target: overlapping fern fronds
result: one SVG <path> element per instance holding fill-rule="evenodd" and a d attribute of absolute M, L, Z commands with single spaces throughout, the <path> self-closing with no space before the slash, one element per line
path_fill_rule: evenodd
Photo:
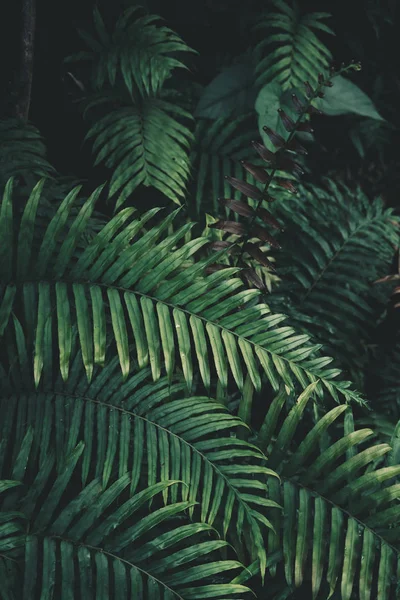
<path fill-rule="evenodd" d="M 347 382 L 338 379 L 339 370 L 325 368 L 332 360 L 318 355 L 319 346 L 310 345 L 308 335 L 298 335 L 291 327 L 282 324 L 286 317 L 271 312 L 268 306 L 258 302 L 260 290 L 244 289 L 237 268 L 230 268 L 208 275 L 204 274 L 206 267 L 216 260 L 215 256 L 194 260 L 194 254 L 209 241 L 203 237 L 181 243 L 193 224 L 186 224 L 169 236 L 164 234 L 174 218 L 174 212 L 144 233 L 142 228 L 158 211 L 154 208 L 135 220 L 131 219 L 133 209 L 122 210 L 97 234 L 75 262 L 72 258 L 77 244 L 83 235 L 101 189 L 95 190 L 66 232 L 65 224 L 77 193 L 74 189 L 64 200 L 48 226 L 39 246 L 33 245 L 36 211 L 41 196 L 38 187 L 32 192 L 21 218 L 13 218 L 12 184 L 8 182 L 1 205 L 0 232 L 4 243 L 0 257 L 2 296 L 0 304 L 0 331 L 4 331 L 18 300 L 29 335 L 34 336 L 34 378 L 37 385 L 40 381 L 46 353 L 53 352 L 65 381 L 68 377 L 72 347 L 72 326 L 77 325 L 84 366 L 90 382 L 95 364 L 104 365 L 107 338 L 111 334 L 106 320 L 111 320 L 112 335 L 115 339 L 122 373 L 127 378 L 131 362 L 129 344 L 132 338 L 139 369 L 150 366 L 153 379 L 157 381 L 164 370 L 170 379 L 176 370 L 182 371 L 189 391 L 197 374 L 208 391 L 215 376 L 223 390 L 232 384 L 242 391 L 247 372 L 255 389 L 260 390 L 264 376 L 276 390 L 282 379 L 290 388 L 299 383 L 303 387 L 318 379 L 334 398 L 360 399 Z M 61 234 L 64 239 L 58 249 L 56 242 Z M 13 227 L 17 230 L 14 250 Z"/>
<path fill-rule="evenodd" d="M 197 123 L 194 135 L 194 142 L 191 154 L 191 163 L 196 174 L 193 195 L 193 202 L 198 216 L 208 210 L 212 210 L 215 215 L 220 209 L 218 198 L 231 194 L 231 189 L 225 176 L 233 176 L 240 179 L 244 176 L 245 171 L 240 163 L 241 160 L 250 159 L 254 153 L 250 145 L 251 140 L 258 136 L 257 127 L 253 115 L 247 114 L 234 119 L 222 118 L 213 121 L 206 119 L 200 119 Z M 239 199 L 242 195 L 236 189 L 233 193 L 233 197 Z"/>
<path fill-rule="evenodd" d="M 288 585 L 288 591 L 303 585 L 304 594 L 312 593 L 312 597 L 336 597 L 342 600 L 375 598 L 385 600 L 396 597 L 396 574 L 400 565 L 400 511 L 399 507 L 400 487 L 397 481 L 400 474 L 400 465 L 394 461 L 388 467 L 385 459 L 391 451 L 391 445 L 370 443 L 374 433 L 370 428 L 354 429 L 354 419 L 344 419 L 344 427 L 338 425 L 349 408 L 344 405 L 336 407 L 322 415 L 313 427 L 306 426 L 306 436 L 304 430 L 306 410 L 313 392 L 311 385 L 296 401 L 292 409 L 288 411 L 288 397 L 283 389 L 270 404 L 258 436 L 258 444 L 269 456 L 269 466 L 279 472 L 282 482 L 272 478 L 269 483 L 269 497 L 283 506 L 283 512 L 272 512 L 271 517 L 277 535 L 270 533 L 267 548 L 268 555 L 273 555 L 283 548 L 284 575 Z M 283 575 L 275 563 L 270 570 L 270 575 L 279 577 Z M 239 580 L 247 581 L 246 575 Z"/>
<path fill-rule="evenodd" d="M 330 34 L 335 34 L 323 21 L 330 14 L 321 12 L 301 15 L 300 8 L 296 2 L 291 6 L 283 0 L 272 0 L 272 4 L 277 8 L 278 12 L 267 12 L 256 25 L 255 30 L 267 30 L 267 37 L 256 45 L 255 50 L 257 57 L 265 56 L 262 60 L 258 60 L 256 70 L 257 84 L 262 85 L 276 80 L 281 86 L 283 91 L 302 88 L 304 81 L 308 81 L 312 86 L 317 83 L 319 73 L 325 73 L 331 64 L 332 58 L 330 51 L 319 39 L 313 30 L 321 31 Z"/>
<path fill-rule="evenodd" d="M 0 572 L 3 577 L 0 595 L 4 598 L 68 597 L 83 600 L 91 598 L 126 598 L 183 599 L 220 598 L 225 596 L 247 593 L 248 587 L 230 583 L 226 573 L 243 567 L 238 560 L 221 560 L 220 552 L 228 543 L 217 538 L 215 530 L 205 523 L 191 523 L 185 513 L 193 507 L 193 502 L 185 501 L 163 505 L 159 500 L 159 494 L 182 483 L 175 481 L 162 481 L 129 495 L 130 474 L 126 473 L 107 486 L 103 486 L 98 478 L 93 479 L 79 491 L 74 483 L 74 472 L 84 449 L 82 441 L 65 456 L 63 472 L 58 474 L 54 467 L 54 453 L 50 452 L 35 477 L 35 463 L 30 454 L 36 432 L 28 428 L 19 447 L 15 446 L 16 461 L 11 471 L 12 479 L 0 481 L 0 489 L 3 493 L 0 514 Z M 152 500 L 153 505 L 150 513 L 148 506 Z"/>
<path fill-rule="evenodd" d="M 310 334 L 314 340 L 323 342 L 344 367 L 360 374 L 360 367 L 364 367 L 368 358 L 368 348 L 377 318 L 384 308 L 379 301 L 372 284 L 383 271 L 387 270 L 399 241 L 398 219 L 391 209 L 387 209 L 379 198 L 371 202 L 361 190 L 352 191 L 329 180 L 325 189 L 312 186 L 308 191 L 303 188 L 299 196 L 279 205 L 277 212 L 287 225 L 285 233 L 280 239 L 282 250 L 279 255 L 283 280 L 271 298 L 271 307 L 285 306 L 285 310 L 294 325 Z"/>
<path fill-rule="evenodd" d="M 32 443 L 31 454 L 37 460 L 39 472 L 45 468 L 50 454 L 54 452 L 56 469 L 61 474 L 65 468 L 65 456 L 70 454 L 81 439 L 84 443 L 79 470 L 83 486 L 95 477 L 105 489 L 115 478 L 130 474 L 129 496 L 145 486 L 172 479 L 181 481 L 185 485 L 163 490 L 164 502 L 188 501 L 199 505 L 189 509 L 189 515 L 213 526 L 225 537 L 228 530 L 235 529 L 239 541 L 245 529 L 251 540 L 249 552 L 254 551 L 265 566 L 265 557 L 262 530 L 270 526 L 264 509 L 277 506 L 266 498 L 268 476 L 276 476 L 265 464 L 265 456 L 258 448 L 236 437 L 235 432 L 246 425 L 240 419 L 229 414 L 224 406 L 206 397 L 184 397 L 185 383 L 176 379 L 171 382 L 164 378 L 155 383 L 151 379 L 150 369 L 134 370 L 123 384 L 118 357 L 112 352 L 103 369 L 96 368 L 92 381 L 88 383 L 80 355 L 75 356 L 67 384 L 59 377 L 51 382 L 51 360 L 46 360 L 44 382 L 36 392 L 28 357 L 29 351 L 19 322 L 15 319 L 17 346 L 10 345 L 11 380 L 2 379 L 1 408 L 5 427 L 1 431 L 4 448 L 21 443 L 26 428 L 32 427 L 36 433 Z"/>
<path fill-rule="evenodd" d="M 114 31 L 110 34 L 97 7 L 94 8 L 93 14 L 95 30 L 95 36 L 81 30 L 78 33 L 89 48 L 87 52 L 81 52 L 66 59 L 67 62 L 87 60 L 92 63 L 91 78 L 94 90 L 101 90 L 107 83 L 114 86 L 121 77 L 132 97 L 137 93 L 142 97 L 157 94 L 174 69 L 187 67 L 180 59 L 181 54 L 194 52 L 177 34 L 167 27 L 159 25 L 161 18 L 155 15 L 149 15 L 139 16 L 142 11 L 138 6 L 129 8 L 121 14 L 115 25 Z"/>

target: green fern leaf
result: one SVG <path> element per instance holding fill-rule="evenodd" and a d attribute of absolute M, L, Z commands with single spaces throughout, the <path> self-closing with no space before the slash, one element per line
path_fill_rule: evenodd
<path fill-rule="evenodd" d="M 82 31 L 79 32 L 84 42 L 89 46 L 90 51 L 66 58 L 67 62 L 85 59 L 92 63 L 92 82 L 95 90 L 101 90 L 107 82 L 113 86 L 121 77 L 132 97 L 137 90 L 142 97 L 157 94 L 176 68 L 188 68 L 176 55 L 195 51 L 187 46 L 180 37 L 169 28 L 159 25 L 160 17 L 153 15 L 139 16 L 141 9 L 137 7 L 132 7 L 124 11 L 116 23 L 114 31 L 110 34 L 107 30 L 97 6 L 93 12 L 96 37 Z"/>
<path fill-rule="evenodd" d="M 96 156 L 96 165 L 101 162 L 113 171 L 110 183 L 109 193 L 110 197 L 118 193 L 116 208 L 123 204 L 140 185 L 152 186 L 179 205 L 185 195 L 186 183 L 190 172 L 188 152 L 193 135 L 189 129 L 178 121 L 175 117 L 191 120 L 189 113 L 170 103 L 160 99 L 148 99 L 145 104 L 126 106 L 113 110 L 96 122 L 88 132 L 87 139 L 93 139 L 93 151 Z"/>
<path fill-rule="evenodd" d="M 283 91 L 291 89 L 302 89 L 306 79 L 312 86 L 318 82 L 318 74 L 326 72 L 331 62 L 332 56 L 327 47 L 321 42 L 313 31 L 313 28 L 333 35 L 332 30 L 320 21 L 331 15 L 324 13 L 312 13 L 302 16 L 297 4 L 292 8 L 284 2 L 277 2 L 273 2 L 279 12 L 269 12 L 257 23 L 255 31 L 267 29 L 278 33 L 271 33 L 255 47 L 255 53 L 259 58 L 256 69 L 257 84 L 261 86 L 272 81 L 276 81 L 280 84 Z M 265 57 L 261 58 L 267 49 L 268 53 Z M 271 45 L 275 45 L 274 49 L 270 50 Z"/>
<path fill-rule="evenodd" d="M 159 224 L 142 234 L 143 225 L 158 211 L 148 211 L 140 220 L 134 220 L 118 234 L 122 219 L 118 214 L 106 228 L 107 234 L 114 236 L 103 250 L 105 230 L 94 237 L 77 261 L 71 262 L 74 247 L 84 230 L 84 223 L 94 206 L 98 190 L 86 202 L 70 228 L 60 251 L 55 248 L 55 232 L 61 231 L 70 211 L 74 193 L 67 197 L 49 224 L 39 248 L 23 259 L 29 261 L 30 282 L 18 281 L 19 293 L 29 325 L 35 333 L 34 358 L 36 384 L 39 383 L 44 362 L 45 335 L 50 335 L 50 326 L 73 314 L 77 327 L 85 366 L 89 381 L 96 361 L 102 364 L 104 351 L 101 347 L 94 352 L 94 339 L 105 341 L 109 334 L 103 313 L 111 317 L 111 330 L 118 339 L 122 315 L 119 304 L 109 303 L 107 290 L 117 290 L 122 304 L 126 331 L 132 329 L 138 363 L 141 368 L 150 365 L 153 379 L 158 381 L 163 366 L 168 364 L 170 378 L 173 369 L 182 369 L 189 389 L 191 385 L 190 359 L 199 367 L 203 382 L 208 388 L 212 372 L 216 374 L 223 389 L 227 387 L 228 379 L 240 387 L 247 371 L 256 390 L 260 389 L 262 374 L 276 388 L 280 379 L 292 388 L 298 380 L 301 386 L 319 379 L 332 396 L 358 400 L 358 395 L 349 388 L 348 382 L 335 381 L 340 371 L 323 369 L 328 362 L 316 356 L 318 348 L 309 344 L 307 335 L 297 335 L 291 327 L 279 325 L 286 317 L 271 313 L 267 306 L 257 303 L 260 291 L 243 289 L 242 281 L 235 276 L 237 268 L 228 268 L 210 275 L 204 275 L 205 268 L 217 259 L 213 256 L 195 261 L 192 256 L 208 241 L 204 237 L 181 243 L 192 224 L 185 225 L 169 236 L 162 237 L 175 216 L 171 213 Z M 2 323 L 7 323 L 15 302 L 13 295 L 15 278 L 9 271 L 13 261 L 13 246 L 6 246 L 0 274 L 2 285 Z M 66 375 L 69 346 L 58 327 L 57 351 L 61 358 L 60 367 Z M 8 207 L 13 205 L 9 188 L 3 199 L 0 228 L 11 219 Z M 58 299 L 58 314 L 53 309 L 57 304 L 55 289 L 61 278 L 68 288 Z M 170 357 L 172 349 L 179 359 L 174 367 Z M 173 348 L 166 348 L 166 334 L 173 343 Z M 127 357 L 125 351 L 122 368 L 127 373 Z M 164 322 L 161 329 L 159 323 L 160 310 Z M 32 295 L 35 299 L 33 305 L 38 308 L 32 313 Z M 30 212 L 31 196 L 25 210 Z"/>

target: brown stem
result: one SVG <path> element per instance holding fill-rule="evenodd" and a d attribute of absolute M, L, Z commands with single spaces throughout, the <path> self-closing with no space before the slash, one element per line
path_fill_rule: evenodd
<path fill-rule="evenodd" d="M 15 110 L 15 115 L 26 122 L 28 120 L 31 97 L 31 93 L 33 73 L 34 47 L 34 41 L 36 14 L 36 0 L 22 0 L 22 29 L 21 44 L 20 67 L 18 82 L 18 89 Z"/>

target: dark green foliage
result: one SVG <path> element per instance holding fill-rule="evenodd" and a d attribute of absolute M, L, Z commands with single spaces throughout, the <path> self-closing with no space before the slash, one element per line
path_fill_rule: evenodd
<path fill-rule="evenodd" d="M 393 256 L 399 245 L 399 218 L 385 200 L 354 184 L 346 185 L 336 176 L 320 178 L 306 152 L 324 153 L 318 137 L 319 108 L 346 121 L 359 153 L 368 153 L 373 141 L 367 139 L 371 120 L 383 131 L 391 131 L 372 101 L 349 77 L 360 65 L 331 69 L 330 34 L 325 11 L 307 14 L 301 3 L 272 0 L 256 18 L 237 57 L 223 56 L 221 73 L 211 74 L 204 86 L 190 80 L 196 72 L 195 52 L 159 18 L 131 5 L 110 23 L 96 6 L 93 13 L 93 33 L 79 32 L 87 50 L 68 59 L 78 71 L 68 75 L 77 88 L 96 167 L 106 165 L 110 183 L 86 182 L 58 175 L 47 160 L 44 143 L 34 126 L 3 119 L 0 132 L 0 600 L 244 599 L 391 600 L 399 597 L 400 549 L 400 490 L 399 355 L 396 331 L 384 340 L 399 301 Z M 384 25 L 368 3 L 367 14 L 379 35 Z M 181 206 L 158 208 L 163 198 Z"/>
<path fill-rule="evenodd" d="M 284 279 L 271 299 L 271 306 L 275 308 L 284 304 L 293 324 L 306 331 L 316 340 L 324 344 L 344 368 L 351 371 L 353 379 L 357 377 L 359 385 L 363 383 L 362 371 L 366 366 L 369 356 L 368 348 L 372 343 L 377 320 L 384 309 L 373 283 L 380 274 L 388 270 L 398 238 L 399 221 L 391 209 L 386 209 L 381 199 L 370 201 L 361 190 L 352 191 L 344 186 L 339 186 L 328 180 L 323 188 L 312 187 L 308 190 L 303 188 L 298 196 L 283 203 L 278 207 L 278 215 L 286 225 L 286 230 L 280 240 L 283 250 L 279 257 Z"/>

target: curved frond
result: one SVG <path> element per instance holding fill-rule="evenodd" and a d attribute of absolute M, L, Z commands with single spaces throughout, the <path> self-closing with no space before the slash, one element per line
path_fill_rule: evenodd
<path fill-rule="evenodd" d="M 291 89 L 301 89 L 305 81 L 309 81 L 312 86 L 318 82 L 318 73 L 325 73 L 330 65 L 332 58 L 330 51 L 319 39 L 314 30 L 332 34 L 332 30 L 323 23 L 324 18 L 331 16 L 326 13 L 312 13 L 301 15 L 299 6 L 296 4 L 293 8 L 281 0 L 272 0 L 278 12 L 269 12 L 260 18 L 255 30 L 267 30 L 267 37 L 258 44 L 255 49 L 258 56 L 262 56 L 267 52 L 265 57 L 259 61 L 256 68 L 257 80 L 257 85 L 263 85 L 271 81 L 277 81 L 281 86 L 283 91 Z"/>
<path fill-rule="evenodd" d="M 149 211 L 138 220 L 130 220 L 130 209 L 121 210 L 94 238 L 76 261 L 72 260 L 77 241 L 81 238 L 100 191 L 96 190 L 84 205 L 68 231 L 60 248 L 56 248 L 56 241 L 64 227 L 76 193 L 69 193 L 48 226 L 39 247 L 32 244 L 38 195 L 33 193 L 28 201 L 20 222 L 15 224 L 18 242 L 15 257 L 12 244 L 13 220 L 11 185 L 7 185 L 1 206 L 0 231 L 5 241 L 0 258 L 0 272 L 2 291 L 0 331 L 4 331 L 12 311 L 17 309 L 15 297 L 22 303 L 22 320 L 30 335 L 34 335 L 34 377 L 37 385 L 40 381 L 46 352 L 54 347 L 63 378 L 67 380 L 71 353 L 71 326 L 77 325 L 83 361 L 90 382 L 95 364 L 104 365 L 106 340 L 111 329 L 115 338 L 123 376 L 127 377 L 130 362 L 129 343 L 133 341 L 139 368 L 150 365 L 153 379 L 158 381 L 164 368 L 169 378 L 176 369 L 181 370 L 190 391 L 195 372 L 199 372 L 205 388 L 210 389 L 212 373 L 216 375 L 223 390 L 231 383 L 242 391 L 247 372 L 255 389 L 260 391 L 263 375 L 276 390 L 282 380 L 291 388 L 298 382 L 304 387 L 318 379 L 334 398 L 360 399 L 347 382 L 337 380 L 338 369 L 325 369 L 331 359 L 317 356 L 318 346 L 310 345 L 308 335 L 299 335 L 290 327 L 282 324 L 286 317 L 271 312 L 267 305 L 259 303 L 260 291 L 244 288 L 235 268 L 228 268 L 209 275 L 204 274 L 206 267 L 217 259 L 213 256 L 195 261 L 192 256 L 208 241 L 204 237 L 181 243 L 192 224 L 185 225 L 169 236 L 162 237 L 175 216 L 171 213 L 162 222 L 143 233 L 143 226 L 158 210 Z"/>
<path fill-rule="evenodd" d="M 385 465 L 384 459 L 392 449 L 388 444 L 371 444 L 372 430 L 368 428 L 354 429 L 353 420 L 345 416 L 343 429 L 338 424 L 347 409 L 343 404 L 322 415 L 312 428 L 308 427 L 304 436 L 304 417 L 313 390 L 309 388 L 299 397 L 291 410 L 287 411 L 288 402 L 284 391 L 277 395 L 269 407 L 259 434 L 260 447 L 269 455 L 269 465 L 279 473 L 283 484 L 272 478 L 269 484 L 269 497 L 283 506 L 283 513 L 275 512 L 271 514 L 277 537 L 270 533 L 267 549 L 269 555 L 283 548 L 285 578 L 289 586 L 311 585 L 312 597 L 330 597 L 335 593 L 342 600 L 358 599 L 363 600 L 377 599 L 384 600 L 394 597 L 396 576 L 400 563 L 400 510 L 399 505 L 400 487 L 397 481 L 400 471 L 400 464 Z M 273 565 L 270 575 L 275 575 L 277 568 Z"/>
<path fill-rule="evenodd" d="M 378 198 L 372 202 L 359 190 L 354 192 L 329 180 L 326 190 L 313 186 L 308 192 L 303 190 L 299 197 L 280 204 L 278 212 L 286 226 L 285 234 L 280 239 L 283 248 L 279 255 L 281 269 L 284 279 L 271 297 L 271 308 L 284 305 L 293 325 L 307 332 L 316 341 L 325 343 L 330 353 L 338 359 L 341 366 L 359 375 L 368 358 L 368 345 L 372 340 L 372 335 L 378 315 L 383 309 L 372 283 L 390 266 L 395 246 L 399 244 L 398 219 Z"/>
<path fill-rule="evenodd" d="M 54 455 L 49 453 L 45 463 L 34 478 L 21 472 L 25 493 L 12 492 L 5 495 L 0 512 L 0 570 L 7 570 L 7 576 L 2 585 L 2 597 L 34 598 L 45 596 L 87 600 L 91 598 L 140 598 L 151 597 L 155 599 L 216 598 L 246 593 L 249 589 L 243 585 L 230 583 L 228 573 L 243 566 L 238 560 L 221 560 L 221 550 L 229 544 L 217 538 L 213 529 L 205 523 L 190 523 L 185 512 L 194 505 L 190 501 L 161 505 L 158 495 L 169 488 L 180 484 L 175 481 L 164 481 L 148 487 L 132 496 L 126 494 L 131 477 L 126 474 L 104 488 L 98 479 L 94 479 L 79 492 L 73 484 L 73 474 L 84 446 L 81 442 L 65 457 L 64 472 L 58 475 L 53 471 Z M 30 465 L 29 446 L 33 430 L 28 430 L 16 458 L 23 466 Z M 151 512 L 148 508 L 149 502 L 157 503 Z M 19 510 L 12 513 L 7 509 L 11 505 Z"/>
<path fill-rule="evenodd" d="M 154 15 L 139 16 L 142 11 L 139 7 L 131 7 L 124 11 L 119 18 L 112 33 L 108 32 L 99 10 L 95 6 L 93 14 L 94 18 L 95 36 L 83 31 L 78 32 L 89 50 L 70 57 L 66 61 L 80 60 L 85 59 L 92 62 L 92 82 L 94 89 L 98 90 L 103 88 L 106 82 L 114 86 L 117 80 L 121 78 L 132 96 L 137 90 L 141 96 L 153 95 L 159 92 L 165 82 L 176 68 L 188 68 L 179 58 L 182 53 L 195 52 L 177 34 L 167 27 L 159 24 L 161 17 Z"/>
<path fill-rule="evenodd" d="M 139 185 L 152 186 L 179 205 L 185 194 L 190 169 L 188 153 L 193 136 L 190 130 L 176 119 L 192 120 L 190 114 L 177 106 L 164 100 L 152 98 L 143 103 L 116 108 L 95 122 L 87 134 L 87 139 L 93 139 L 93 151 L 96 156 L 95 166 L 101 162 L 112 171 L 109 193 L 111 197 L 118 193 L 116 208 L 123 204 Z"/>
<path fill-rule="evenodd" d="M 96 477 L 104 488 L 117 477 L 130 475 L 129 496 L 135 494 L 138 488 L 172 479 L 181 481 L 183 485 L 163 490 L 163 502 L 192 502 L 189 514 L 192 518 L 197 503 L 196 518 L 215 527 L 224 538 L 232 529 L 236 532 L 234 539 L 240 543 L 245 533 L 250 552 L 254 552 L 265 566 L 263 531 L 271 525 L 262 510 L 280 507 L 265 499 L 268 476 L 276 475 L 265 466 L 265 455 L 257 448 L 236 436 L 245 425 L 240 419 L 229 414 L 224 405 L 204 397 L 184 397 L 185 384 L 161 379 L 155 384 L 151 379 L 150 368 L 131 375 L 124 384 L 121 380 L 118 357 L 108 360 L 103 370 L 97 369 L 89 385 L 79 355 L 75 358 L 66 385 L 61 378 L 53 384 L 48 381 L 36 391 L 27 359 L 26 344 L 20 336 L 18 347 L 19 363 L 11 367 L 12 382 L 2 380 L 1 409 L 4 427 L 0 429 L 4 452 L 10 452 L 14 444 L 22 444 L 26 429 L 32 427 L 35 432 L 30 453 L 38 462 L 39 471 L 45 468 L 49 456 L 54 450 L 57 472 L 64 473 L 65 459 L 72 452 L 79 440 L 83 441 L 80 474 L 83 485 Z"/>

